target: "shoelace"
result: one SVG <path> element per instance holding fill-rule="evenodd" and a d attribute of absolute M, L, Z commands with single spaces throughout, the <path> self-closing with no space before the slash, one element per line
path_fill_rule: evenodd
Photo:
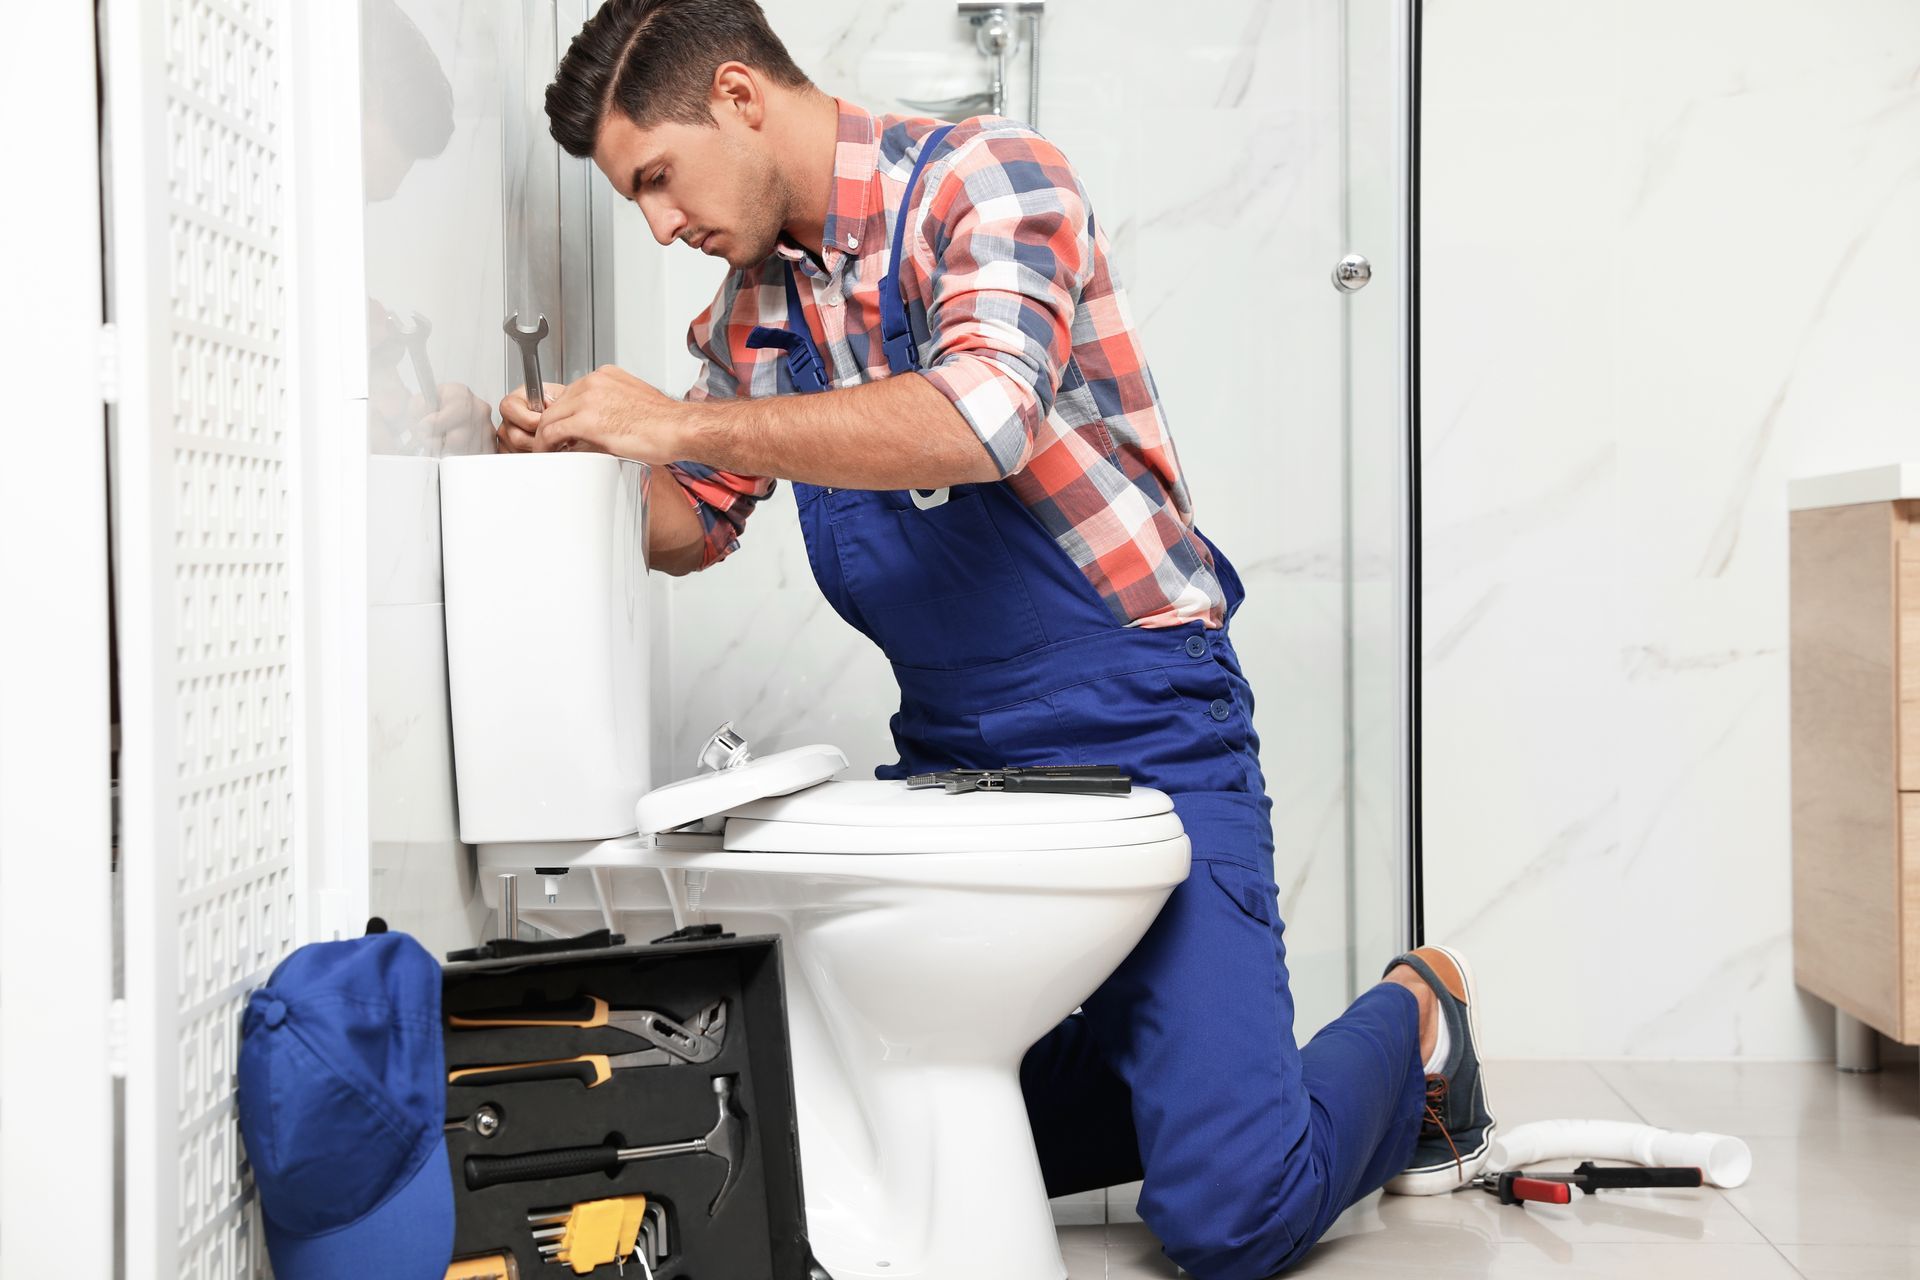
<path fill-rule="evenodd" d="M 1430 1131 L 1437 1133 L 1445 1140 L 1454 1159 L 1459 1180 L 1465 1182 L 1463 1161 L 1442 1117 L 1442 1111 L 1448 1098 L 1448 1079 L 1442 1075 L 1434 1074 L 1425 1077 L 1425 1116 L 1423 1120 L 1423 1132 Z"/>

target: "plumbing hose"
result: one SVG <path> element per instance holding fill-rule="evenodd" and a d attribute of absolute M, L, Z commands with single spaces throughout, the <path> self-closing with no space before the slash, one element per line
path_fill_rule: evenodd
<path fill-rule="evenodd" d="M 1747 1143 L 1733 1136 L 1705 1132 L 1682 1133 L 1640 1123 L 1600 1120 L 1552 1120 L 1523 1124 L 1493 1139 L 1488 1167 L 1493 1170 L 1519 1169 L 1536 1162 L 1572 1158 L 1621 1160 L 1647 1166 L 1698 1166 L 1709 1184 L 1724 1188 L 1739 1187 L 1751 1173 L 1752 1159 Z"/>

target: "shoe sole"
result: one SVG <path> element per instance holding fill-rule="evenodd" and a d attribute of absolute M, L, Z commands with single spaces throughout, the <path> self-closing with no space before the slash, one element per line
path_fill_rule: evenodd
<path fill-rule="evenodd" d="M 1384 1189 L 1389 1193 L 1401 1195 L 1432 1195 L 1448 1193 L 1464 1185 L 1479 1173 L 1489 1159 L 1492 1140 L 1497 1129 L 1485 1086 L 1485 1062 L 1480 1059 L 1481 1094 L 1488 1121 L 1480 1144 L 1472 1153 L 1462 1153 L 1458 1163 L 1452 1160 L 1431 1168 L 1406 1171 L 1387 1182 Z M 1465 988 L 1468 1032 L 1477 1058 L 1481 1041 L 1477 1018 L 1479 1003 L 1476 983 L 1470 966 L 1462 956 L 1447 946 L 1433 946 L 1429 948 L 1446 955 L 1460 973 Z"/>

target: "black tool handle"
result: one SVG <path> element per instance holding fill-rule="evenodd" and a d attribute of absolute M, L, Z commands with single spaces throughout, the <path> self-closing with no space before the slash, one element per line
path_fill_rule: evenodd
<path fill-rule="evenodd" d="M 584 1055 L 576 1058 L 456 1069 L 449 1074 L 448 1083 L 452 1086 L 476 1086 L 554 1080 L 576 1080 L 588 1088 L 593 1088 L 610 1078 L 611 1070 L 607 1055 Z"/>
<path fill-rule="evenodd" d="M 1576 1168 L 1575 1174 L 1584 1190 L 1640 1188 L 1686 1188 L 1703 1186 L 1703 1171 L 1697 1167 L 1637 1167 L 1599 1166 L 1586 1161 Z"/>
<path fill-rule="evenodd" d="M 467 1156 L 464 1161 L 465 1180 L 469 1190 L 478 1190 L 499 1184 L 557 1178 L 600 1172 L 612 1172 L 620 1166 L 619 1148 L 611 1143 L 598 1146 L 558 1149 L 511 1156 Z"/>
<path fill-rule="evenodd" d="M 1125 795 L 1131 792 L 1131 778 L 1123 776 L 1055 774 L 1037 775 L 1010 772 L 1005 775 L 1001 790 L 1010 793 L 1043 793 L 1081 795 Z"/>
<path fill-rule="evenodd" d="M 555 1005 L 514 1007 L 473 1011 L 447 1016 L 447 1024 L 454 1029 L 466 1029 L 496 1027 L 563 1027 L 586 1028 L 605 1025 L 608 1011 L 607 1002 L 591 996 L 584 996 L 575 1000 Z"/>

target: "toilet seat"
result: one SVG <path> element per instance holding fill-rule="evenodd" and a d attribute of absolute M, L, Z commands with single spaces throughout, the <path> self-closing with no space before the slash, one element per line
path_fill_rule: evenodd
<path fill-rule="evenodd" d="M 1180 837 L 1184 831 L 1168 796 L 1142 788 L 1123 796 L 1074 796 L 1022 793 L 973 793 L 950 795 L 936 789 L 911 790 L 898 781 L 829 781 L 792 793 L 742 804 L 726 812 L 722 848 L 733 851 L 867 855 L 918 854 L 979 854 L 1000 852 L 1094 850 L 1149 844 Z"/>
<path fill-rule="evenodd" d="M 911 789 L 903 781 L 833 780 L 848 764 L 843 754 L 831 746 L 814 744 L 676 781 L 644 795 L 635 806 L 639 834 L 705 832 L 706 849 L 760 854 L 891 855 L 985 855 L 994 853 L 1116 849 L 1180 839 L 1184 831 L 1167 795 L 1145 788 L 1121 796 L 988 792 L 949 794 L 938 788 Z"/>

